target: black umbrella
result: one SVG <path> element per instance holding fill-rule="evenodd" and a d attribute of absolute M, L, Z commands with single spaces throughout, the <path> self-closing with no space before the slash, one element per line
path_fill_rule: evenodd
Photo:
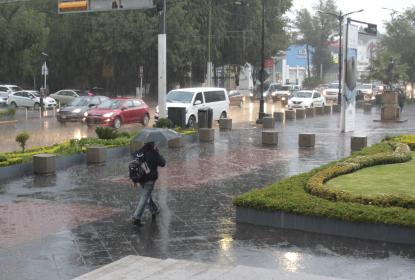
<path fill-rule="evenodd" d="M 135 142 L 144 142 L 142 143 L 154 142 L 159 146 L 163 146 L 167 144 L 168 141 L 173 139 L 180 138 L 181 136 L 182 135 L 173 130 L 165 128 L 145 128 L 137 135 L 133 138 L 134 143 Z"/>

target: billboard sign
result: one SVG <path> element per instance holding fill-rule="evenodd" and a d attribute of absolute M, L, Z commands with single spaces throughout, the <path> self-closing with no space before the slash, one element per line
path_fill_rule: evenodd
<path fill-rule="evenodd" d="M 91 12 L 101 12 L 119 10 L 132 10 L 154 8 L 155 6 L 152 0 L 59 0 L 58 5 L 58 13 L 68 13 Z"/>

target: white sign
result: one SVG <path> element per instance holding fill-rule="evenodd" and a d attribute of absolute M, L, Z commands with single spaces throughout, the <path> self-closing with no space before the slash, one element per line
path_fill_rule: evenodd
<path fill-rule="evenodd" d="M 41 72 L 42 70 L 42 75 L 48 75 L 48 68 L 46 64 L 46 62 L 44 62 L 44 64 L 42 65 L 42 69 Z"/>

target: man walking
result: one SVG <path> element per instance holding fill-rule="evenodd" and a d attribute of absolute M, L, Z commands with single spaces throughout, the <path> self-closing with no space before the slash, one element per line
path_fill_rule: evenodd
<path fill-rule="evenodd" d="M 157 205 L 153 200 L 152 196 L 152 192 L 154 188 L 155 183 L 158 178 L 158 166 L 164 167 L 166 163 L 165 159 L 161 156 L 158 150 L 155 146 L 155 142 L 147 142 L 136 154 L 143 154 L 144 160 L 148 166 L 150 170 L 150 172 L 144 179 L 139 182 L 143 189 L 143 191 L 136 209 L 133 215 L 133 223 L 138 226 L 142 226 L 143 224 L 141 220 L 146 206 L 149 205 L 149 209 L 152 215 L 153 219 L 159 214 L 160 210 Z"/>

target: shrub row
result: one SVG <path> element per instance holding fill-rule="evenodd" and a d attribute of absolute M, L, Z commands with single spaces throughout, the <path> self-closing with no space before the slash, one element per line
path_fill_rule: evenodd
<path fill-rule="evenodd" d="M 353 222 L 396 225 L 411 227 L 415 228 L 415 210 L 401 207 L 383 207 L 376 205 L 364 204 L 352 202 L 328 200 L 311 194 L 305 191 L 306 185 L 313 176 L 326 169 L 335 166 L 355 157 L 362 156 L 368 156 L 380 153 L 390 154 L 393 150 L 394 145 L 390 143 L 381 143 L 365 149 L 355 155 L 355 154 L 348 158 L 330 163 L 306 173 L 290 177 L 279 182 L 262 189 L 257 189 L 239 196 L 233 202 L 235 206 L 246 208 L 253 208 L 259 210 L 288 212 L 300 215 L 324 217 L 343 220 Z"/>
<path fill-rule="evenodd" d="M 415 135 L 400 135 L 402 136 L 392 137 L 391 140 L 392 141 L 407 144 L 413 152 L 414 150 L 415 152 Z"/>
<path fill-rule="evenodd" d="M 362 154 L 355 155 L 343 161 L 321 170 L 311 177 L 305 187 L 305 190 L 309 193 L 316 196 L 333 201 L 338 201 L 353 202 L 368 205 L 376 205 L 384 207 L 396 206 L 406 208 L 415 208 L 415 199 L 392 195 L 381 195 L 370 197 L 362 195 L 358 195 L 343 191 L 329 188 L 325 185 L 327 181 L 336 177 L 354 172 L 361 169 L 373 166 L 387 164 L 401 163 L 409 161 L 412 159 L 409 147 L 405 144 L 401 143 L 382 143 L 377 146 L 375 145 L 373 149 L 368 151 L 381 150 L 378 146 L 390 145 L 394 146 L 394 151 L 390 152 L 381 152 L 376 154 L 360 155 Z"/>
<path fill-rule="evenodd" d="M 15 116 L 16 112 L 17 111 L 13 108 L 8 108 L 5 110 L 0 110 L 0 119 L 9 117 L 10 118 Z"/>

